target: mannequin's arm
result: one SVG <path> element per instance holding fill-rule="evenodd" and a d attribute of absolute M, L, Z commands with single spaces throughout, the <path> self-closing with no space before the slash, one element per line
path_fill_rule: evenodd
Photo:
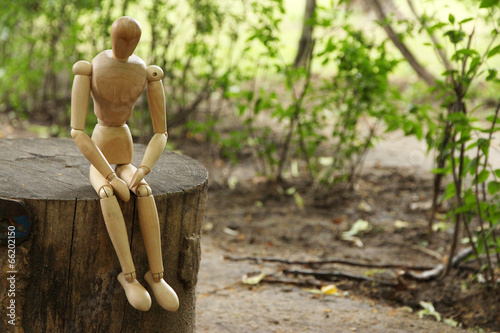
<path fill-rule="evenodd" d="M 165 147 L 167 141 L 168 135 L 166 131 L 166 119 L 165 96 L 161 79 L 163 78 L 163 71 L 157 66 L 149 66 L 147 69 L 147 77 L 148 81 L 147 86 L 147 93 L 149 106 L 155 134 L 150 141 L 147 148 L 140 166 L 135 173 L 132 179 L 130 188 L 132 188 L 138 185 L 145 175 L 149 173 L 161 155 Z"/>
<path fill-rule="evenodd" d="M 91 64 L 85 61 L 78 61 L 73 67 L 73 71 L 75 75 L 72 91 L 71 108 L 71 135 L 75 141 L 77 146 L 82 153 L 104 178 L 106 178 L 122 200 L 128 201 L 130 197 L 130 193 L 128 188 L 124 181 L 117 177 L 114 171 L 99 149 L 89 136 L 84 133 L 87 112 L 89 103 L 90 95 Z"/>

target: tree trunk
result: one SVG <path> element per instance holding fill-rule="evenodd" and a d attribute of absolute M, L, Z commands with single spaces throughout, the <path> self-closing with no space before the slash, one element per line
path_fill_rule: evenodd
<path fill-rule="evenodd" d="M 414 69 L 418 76 L 424 80 L 429 86 L 435 86 L 436 78 L 424 67 L 420 64 L 413 54 L 408 48 L 404 42 L 400 39 L 398 35 L 393 29 L 391 25 L 387 23 L 387 15 L 384 10 L 380 1 L 378 0 L 371 0 L 366 2 L 368 2 L 374 10 L 386 33 L 389 38 L 400 52 L 406 59 L 411 67 Z"/>
<path fill-rule="evenodd" d="M 313 22 L 315 15 L 316 4 L 316 0 L 306 0 L 306 4 L 303 22 L 301 38 L 300 38 L 296 57 L 294 61 L 294 68 L 305 67 L 312 51 L 313 45 L 314 45 L 313 36 L 314 25 Z"/>
<path fill-rule="evenodd" d="M 135 310 L 127 301 L 123 290 L 116 278 L 121 269 L 103 220 L 99 200 L 88 179 L 89 164 L 77 149 L 73 141 L 68 139 L 30 140 L 0 140 L 0 202 L 0 217 L 9 213 L 1 209 L 12 202 L 1 198 L 17 199 L 23 201 L 31 218 L 31 230 L 27 241 L 18 240 L 15 249 L 15 265 L 8 270 L 4 269 L 0 283 L 3 318 L 0 322 L 0 331 L 5 332 L 14 328 L 8 322 L 7 309 L 14 300 L 17 331 L 36 332 L 156 332 L 194 332 L 195 316 L 195 290 L 200 257 L 200 235 L 207 193 L 207 172 L 198 162 L 186 156 L 165 152 L 160 158 L 147 179 L 153 191 L 159 215 L 165 273 L 164 278 L 178 294 L 180 306 L 177 312 L 168 312 L 157 304 L 152 293 L 153 305 L 147 313 Z M 149 290 L 143 276 L 148 271 L 146 253 L 140 231 L 136 207 L 136 197 L 126 203 L 120 202 L 126 223 L 138 280 Z M 135 145 L 134 165 L 138 165 L 146 146 Z M 8 267 L 7 247 L 1 247 L 0 262 L 2 268 Z M 14 288 L 14 295 L 8 292 Z"/>

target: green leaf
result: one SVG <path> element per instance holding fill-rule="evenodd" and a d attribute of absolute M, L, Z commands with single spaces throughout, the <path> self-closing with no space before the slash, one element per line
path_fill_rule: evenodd
<path fill-rule="evenodd" d="M 447 25 L 447 23 L 441 22 L 439 23 L 438 23 L 432 26 L 427 29 L 429 33 L 433 33 L 434 31 L 442 28 L 443 27 Z"/>
<path fill-rule="evenodd" d="M 478 140 L 479 148 L 487 158 L 489 155 L 489 150 L 491 141 L 486 139 L 481 138 Z"/>
<path fill-rule="evenodd" d="M 496 181 L 491 181 L 493 182 L 489 182 L 487 186 L 488 192 L 493 195 L 499 191 L 500 191 L 500 182 Z"/>
<path fill-rule="evenodd" d="M 422 127 L 419 123 L 420 126 L 418 126 L 418 125 L 414 127 L 415 136 L 416 136 L 418 140 L 421 140 L 423 137 L 423 125 Z"/>
<path fill-rule="evenodd" d="M 455 52 L 458 54 L 462 54 L 473 57 L 474 56 L 479 56 L 479 54 L 476 50 L 470 49 L 462 49 Z"/>
<path fill-rule="evenodd" d="M 471 188 L 464 193 L 464 200 L 469 210 L 471 206 L 475 206 L 476 202 L 476 197 L 472 191 Z"/>
<path fill-rule="evenodd" d="M 455 18 L 450 12 L 448 19 L 451 24 L 454 24 L 455 20 Z"/>
<path fill-rule="evenodd" d="M 477 181 L 478 183 L 482 183 L 486 181 L 489 176 L 490 172 L 487 170 L 483 170 L 479 173 Z"/>
<path fill-rule="evenodd" d="M 496 119 L 495 115 L 489 115 L 491 116 L 487 116 L 486 119 L 487 121 L 491 122 L 496 121 Z"/>
<path fill-rule="evenodd" d="M 431 172 L 437 174 L 445 174 L 447 170 L 448 169 L 442 168 L 434 168 L 436 169 L 432 169 Z"/>
<path fill-rule="evenodd" d="M 470 150 L 478 146 L 480 144 L 478 143 L 480 142 L 476 141 L 472 143 L 468 146 L 467 145 L 466 151 Z"/>
<path fill-rule="evenodd" d="M 488 52 L 487 57 L 488 58 L 489 58 L 500 52 L 500 45 L 498 45 L 496 46 Z"/>
<path fill-rule="evenodd" d="M 496 78 L 497 74 L 497 69 L 491 68 L 489 69 L 488 70 L 488 74 L 486 78 L 486 81 L 491 81 L 491 80 Z"/>
<path fill-rule="evenodd" d="M 464 31 L 460 30 L 449 30 L 443 35 L 449 37 L 451 43 L 456 44 L 460 42 L 464 39 L 466 35 Z"/>
<path fill-rule="evenodd" d="M 481 0 L 480 7 L 478 8 L 488 8 L 498 4 L 499 0 Z"/>
<path fill-rule="evenodd" d="M 479 57 L 475 57 L 471 62 L 467 74 L 468 75 L 472 74 L 477 68 L 481 63 L 481 61 Z"/>
<path fill-rule="evenodd" d="M 445 191 L 445 195 L 444 196 L 445 200 L 447 200 L 455 196 L 456 194 L 455 184 L 452 181 L 447 187 Z"/>
<path fill-rule="evenodd" d="M 468 19 L 461 20 L 459 23 L 459 24 L 463 24 L 473 20 L 473 18 L 466 18 Z"/>
<path fill-rule="evenodd" d="M 476 173 L 476 171 L 478 163 L 478 159 L 477 158 L 469 159 L 466 155 L 464 158 L 464 164 L 467 166 L 464 168 L 464 172 L 468 172 L 467 171 L 472 175 Z"/>
<path fill-rule="evenodd" d="M 479 53 L 475 50 L 469 49 L 460 49 L 452 56 L 452 60 L 457 61 L 455 60 L 463 59 L 466 57 L 471 57 L 475 59 L 476 58 L 480 57 Z"/>

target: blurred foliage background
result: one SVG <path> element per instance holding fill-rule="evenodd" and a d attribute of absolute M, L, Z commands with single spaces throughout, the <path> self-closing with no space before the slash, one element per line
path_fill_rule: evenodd
<path fill-rule="evenodd" d="M 490 256 L 496 256 L 499 262 L 500 240 L 498 236 L 500 169 L 491 163 L 490 148 L 498 129 L 497 123 L 500 106 L 497 72 L 500 45 L 497 39 L 500 20 L 499 0 L 355 0 L 233 0 L 147 0 L 82 0 L 69 2 L 60 0 L 2 1 L 0 15 L 0 113 L 2 122 L 16 124 L 22 121 L 46 126 L 50 135 L 68 137 L 73 63 L 79 60 L 90 60 L 102 50 L 110 48 L 109 29 L 115 18 L 124 15 L 135 17 L 142 25 L 143 35 L 136 53 L 149 64 L 156 64 L 164 69 L 170 137 L 191 137 L 208 143 L 216 155 L 237 164 L 244 157 L 252 156 L 258 173 L 278 182 L 304 181 L 311 188 L 352 187 L 363 166 L 364 157 L 376 140 L 391 131 L 399 131 L 425 141 L 436 158 L 433 209 L 428 232 L 432 232 L 435 207 L 444 199 L 452 202 L 448 218 L 456 226 L 449 258 L 454 256 L 459 229 L 465 230 L 477 258 L 483 261 L 487 279 L 494 279 L 496 272 Z M 147 100 L 143 95 L 137 104 L 129 125 L 136 141 L 146 143 L 152 132 Z M 97 121 L 90 111 L 87 126 L 89 133 Z"/>

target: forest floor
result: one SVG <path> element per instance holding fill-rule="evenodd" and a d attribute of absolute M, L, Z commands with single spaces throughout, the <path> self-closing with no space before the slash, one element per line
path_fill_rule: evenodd
<path fill-rule="evenodd" d="M 180 150 L 202 162 L 209 170 L 210 182 L 202 245 L 202 258 L 198 289 L 197 332 L 207 332 L 459 332 L 467 329 L 477 332 L 500 332 L 500 290 L 477 282 L 475 263 L 469 263 L 452 270 L 447 278 L 424 281 L 416 281 L 400 275 L 416 266 L 434 267 L 445 261 L 453 229 L 448 224 L 437 222 L 443 228 L 428 238 L 427 225 L 432 189 L 432 157 L 426 155 L 424 143 L 395 134 L 381 142 L 368 155 L 363 173 L 352 191 L 320 192 L 294 185 L 304 202 L 304 206 L 297 205 L 294 195 L 283 194 L 287 184 L 277 184 L 255 175 L 251 159 L 234 166 L 212 156 L 204 144 L 187 143 L 177 146 Z M 265 257 L 299 261 L 341 260 L 373 264 L 373 267 L 359 267 L 343 264 L 294 264 L 264 261 Z M 373 279 L 369 281 L 340 277 L 319 278 L 286 272 L 292 270 L 354 274 Z M 366 229 L 349 238 L 345 233 L 359 220 Z M 257 274 L 266 274 L 260 283 L 253 285 L 242 283 Z M 322 286 L 330 286 L 331 294 L 319 292 Z M 379 268 L 382 264 L 396 265 L 396 268 Z M 434 309 L 421 307 L 432 303 Z M 444 207 L 438 217 L 444 219 Z M 243 257 L 255 258 L 246 260 L 234 260 Z"/>
<path fill-rule="evenodd" d="M 415 282 L 402 274 L 417 266 L 435 267 L 446 259 L 452 231 L 448 223 L 440 223 L 441 230 L 428 237 L 427 225 L 432 189 L 432 158 L 426 155 L 424 143 L 396 134 L 377 144 L 368 155 L 364 169 L 353 190 L 322 192 L 294 183 L 296 195 L 283 194 L 292 185 L 272 183 L 255 174 L 252 160 L 248 159 L 235 166 L 215 157 L 204 143 L 189 142 L 175 143 L 177 149 L 203 163 L 210 173 L 209 191 L 202 242 L 202 258 L 197 289 L 197 332 L 329 332 L 364 332 L 368 333 L 417 332 L 500 332 L 500 289 L 488 287 L 477 279 L 475 263 L 468 263 L 455 268 L 446 278 Z M 34 137 L 40 136 L 21 129 L 0 126 L 0 137 Z M 325 278 L 288 273 L 292 270 L 306 272 L 340 272 L 355 278 L 332 276 Z M 338 262 L 329 264 L 296 264 L 264 261 L 265 257 L 305 262 L 332 260 Z M 248 277 L 260 274 L 263 280 L 250 286 Z M 352 266 L 359 261 L 374 267 Z M 297 193 L 304 202 L 303 206 L 296 204 Z M 355 224 L 364 228 L 355 232 L 351 229 Z M 385 264 L 398 266 L 394 268 L 376 267 Z M 256 260 L 234 260 L 251 256 Z M 321 293 L 322 285 L 331 292 Z M 438 216 L 444 220 L 444 208 Z M 359 276 L 373 280 L 359 280 Z M 431 304 L 435 308 L 422 308 Z M 351 237 L 344 233 L 351 230 Z"/>

